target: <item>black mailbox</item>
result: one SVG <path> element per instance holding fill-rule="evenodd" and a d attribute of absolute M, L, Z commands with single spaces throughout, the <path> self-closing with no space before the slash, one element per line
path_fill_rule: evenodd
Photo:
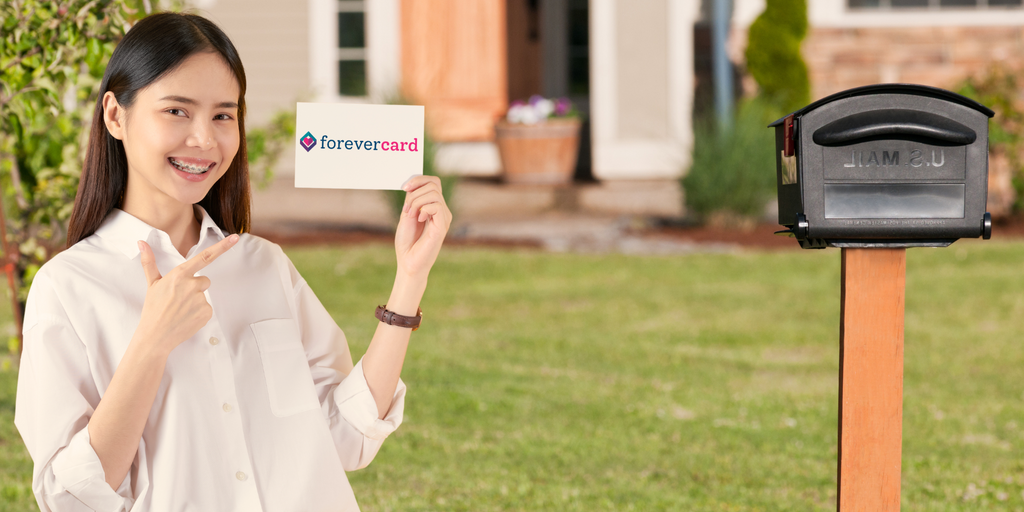
<path fill-rule="evenodd" d="M 884 84 L 855 88 L 826 97 L 769 125 L 776 128 L 776 145 L 779 223 L 790 229 L 780 232 L 795 235 L 803 248 L 846 247 L 945 247 L 960 238 L 991 237 L 991 219 L 986 210 L 988 171 L 988 120 L 995 112 L 972 100 L 945 90 L 918 85 Z"/>

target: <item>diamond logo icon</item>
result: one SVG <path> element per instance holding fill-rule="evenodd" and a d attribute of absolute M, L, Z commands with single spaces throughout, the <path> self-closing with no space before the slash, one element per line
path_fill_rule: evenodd
<path fill-rule="evenodd" d="M 300 140 L 300 146 L 308 152 L 316 146 L 317 139 L 309 132 L 307 132 Z"/>

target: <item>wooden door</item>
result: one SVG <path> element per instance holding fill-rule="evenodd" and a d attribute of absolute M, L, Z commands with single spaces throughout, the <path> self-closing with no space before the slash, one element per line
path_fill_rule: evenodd
<path fill-rule="evenodd" d="M 502 0 L 402 0 L 401 9 L 402 88 L 405 95 L 413 101 L 425 105 L 427 127 L 434 139 L 440 141 L 482 141 L 494 139 L 494 123 L 506 112 L 507 104 L 506 1 Z"/>

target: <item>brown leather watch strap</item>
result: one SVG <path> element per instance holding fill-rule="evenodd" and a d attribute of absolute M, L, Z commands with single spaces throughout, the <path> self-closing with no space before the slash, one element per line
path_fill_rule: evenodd
<path fill-rule="evenodd" d="M 415 331 L 419 328 L 422 318 L 422 310 L 418 308 L 416 316 L 406 316 L 395 313 L 386 309 L 386 305 L 381 305 L 376 308 L 375 317 L 382 322 L 390 325 L 399 327 L 410 328 Z"/>

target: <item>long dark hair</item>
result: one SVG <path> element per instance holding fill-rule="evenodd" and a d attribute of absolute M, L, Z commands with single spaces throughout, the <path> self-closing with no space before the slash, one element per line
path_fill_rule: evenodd
<path fill-rule="evenodd" d="M 219 53 L 232 70 L 239 84 L 238 121 L 240 140 L 238 151 L 228 169 L 199 203 L 219 226 L 229 233 L 244 233 L 250 229 L 250 192 L 244 123 L 245 109 L 244 97 L 246 86 L 244 69 L 237 51 L 224 32 L 213 23 L 197 15 L 165 12 L 146 17 L 132 27 L 115 49 L 106 68 L 95 110 L 83 169 L 68 229 L 67 246 L 71 246 L 94 233 L 112 209 L 122 206 L 128 178 L 128 165 L 123 143 L 108 132 L 104 122 L 103 96 L 110 90 L 121 106 L 127 109 L 132 105 L 138 92 L 177 67 L 191 55 L 206 51 Z"/>

